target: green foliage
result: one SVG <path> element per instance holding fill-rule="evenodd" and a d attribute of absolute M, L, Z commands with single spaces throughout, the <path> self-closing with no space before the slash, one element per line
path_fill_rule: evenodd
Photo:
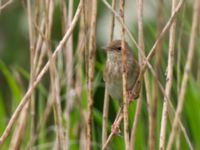
<path fill-rule="evenodd" d="M 27 20 L 25 21 L 26 17 L 19 6 L 20 5 L 16 2 L 17 6 L 6 11 L 0 17 L 0 38 L 3 38 L 2 42 L 3 42 L 0 52 L 0 126 L 0 134 L 2 134 L 6 126 L 11 115 L 15 110 L 28 86 L 30 75 L 29 70 L 30 62 L 29 58 Z M 200 135 L 198 129 L 200 125 L 200 100 L 199 83 L 195 78 L 197 71 L 197 62 L 189 75 L 189 83 L 186 91 L 184 108 L 182 118 L 183 123 L 195 149 L 200 149 Z M 106 59 L 105 54 L 100 48 L 99 41 L 97 41 L 97 52 L 95 68 L 94 89 L 94 95 L 93 124 L 93 149 L 97 150 L 101 148 L 101 143 L 102 139 L 101 134 L 103 116 L 102 118 L 104 91 L 104 83 L 102 78 L 104 65 Z M 75 150 L 81 149 L 79 144 L 80 132 L 84 120 L 82 112 L 87 110 L 87 74 L 82 69 L 82 73 L 83 77 L 81 82 L 83 89 L 81 94 L 80 104 L 76 104 L 70 114 L 70 126 L 69 130 L 70 140 L 70 149 Z M 143 87 L 142 110 L 140 116 L 136 134 L 135 149 L 140 150 L 148 149 L 148 131 L 149 125 L 146 97 L 146 94 Z M 39 147 L 46 144 L 51 148 L 55 141 L 56 137 L 55 121 L 53 115 L 52 109 L 46 121 L 39 130 L 35 145 Z M 37 122 L 43 119 L 44 111 L 46 107 L 49 94 L 49 78 L 47 74 L 44 80 L 37 87 L 35 91 Z M 184 13 L 183 29 L 184 28 L 182 37 L 181 48 L 180 80 L 182 80 L 183 70 L 187 54 L 189 36 L 190 34 L 192 9 L 190 5 L 185 8 L 188 13 Z M 151 19 L 144 22 L 145 48 L 145 52 L 147 55 L 156 39 L 157 33 L 155 20 Z M 52 46 L 53 48 L 62 36 L 61 25 L 60 7 L 56 6 L 55 10 L 52 33 Z M 160 80 L 163 86 L 165 85 L 166 79 L 165 73 L 167 64 L 168 52 L 168 35 L 164 36 L 163 51 Z M 108 133 L 110 133 L 112 124 L 115 118 L 117 112 L 121 104 L 116 100 L 110 100 L 108 124 Z M 161 119 L 163 99 L 163 95 L 161 93 L 158 98 L 158 102 L 156 126 L 156 149 L 158 149 L 160 125 Z M 124 144 L 123 125 L 120 126 L 121 133 L 117 136 L 115 136 L 110 146 L 111 150 L 124 149 Z M 176 107 L 178 94 L 177 91 L 178 86 L 177 80 L 178 78 L 176 66 L 177 53 L 175 53 L 175 60 L 174 77 L 171 95 L 172 102 Z M 62 119 L 65 120 L 66 92 L 66 83 L 61 83 L 62 87 L 60 87 L 61 91 Z M 24 130 L 25 132 L 22 149 L 26 147 L 29 143 L 30 135 L 30 117 L 28 117 L 27 126 Z M 133 102 L 129 108 L 129 125 L 132 126 L 133 122 L 137 103 Z M 182 150 L 187 150 L 188 148 L 184 135 L 180 132 L 180 145 Z M 103 11 L 105 8 L 99 0 L 98 3 L 98 18 L 108 15 Z M 77 48 L 79 26 L 76 26 L 74 33 L 74 47 Z M 150 92 L 153 92 L 154 77 L 149 73 L 148 77 L 151 87 Z M 199 51 L 198 46 L 200 39 L 198 36 L 197 40 L 195 60 L 199 60 Z M 167 130 L 167 138 L 171 130 L 171 124 L 168 119 Z M 4 145 L 3 149 L 7 150 L 9 146 L 11 136 Z M 63 69 L 60 73 L 63 78 L 66 78 Z M 181 15 L 179 15 L 177 20 L 179 25 L 181 21 Z M 135 36 L 137 33 L 137 29 L 132 29 Z M 17 72 L 20 77 L 20 83 L 15 73 Z M 180 32 L 179 26 L 177 28 L 177 37 Z M 109 36 L 106 32 L 103 36 Z M 136 23 L 131 26 L 137 27 Z M 1 37 L 1 31 L 4 35 Z M 76 1 L 75 6 L 79 3 Z M 76 58 L 74 63 L 77 64 Z M 13 22 L 16 24 L 14 28 Z M 63 126 L 66 126 L 66 121 Z M 82 111 L 79 110 L 81 106 Z"/>
<path fill-rule="evenodd" d="M 13 76 L 13 75 L 9 70 L 4 63 L 0 61 L 0 68 L 1 72 L 4 76 L 6 80 L 10 90 L 13 95 L 13 100 L 16 101 L 20 99 L 21 97 L 21 93 L 22 95 L 20 87 L 17 83 Z"/>

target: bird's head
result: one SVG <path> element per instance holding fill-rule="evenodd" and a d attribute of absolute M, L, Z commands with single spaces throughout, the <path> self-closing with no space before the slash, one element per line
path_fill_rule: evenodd
<path fill-rule="evenodd" d="M 116 59 L 116 57 L 120 59 L 121 59 L 121 50 L 122 52 L 121 40 L 115 40 L 111 42 L 110 42 L 108 46 L 104 48 L 107 54 L 107 57 L 110 59 Z M 125 42 L 125 47 L 126 51 L 130 51 L 129 44 L 128 46 L 127 42 Z"/>

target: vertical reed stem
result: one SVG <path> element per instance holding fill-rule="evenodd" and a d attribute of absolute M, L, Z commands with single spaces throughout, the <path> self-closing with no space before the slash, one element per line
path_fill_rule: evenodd
<path fill-rule="evenodd" d="M 90 28 L 91 32 L 90 30 L 89 48 L 89 52 L 88 63 L 89 63 L 88 70 L 88 105 L 88 111 L 87 128 L 87 150 L 91 150 L 92 148 L 92 126 L 93 108 L 93 101 L 94 103 L 93 96 L 93 90 L 94 72 L 95 63 L 96 47 L 96 25 L 97 7 L 97 0 L 92 0 L 92 12 Z"/>

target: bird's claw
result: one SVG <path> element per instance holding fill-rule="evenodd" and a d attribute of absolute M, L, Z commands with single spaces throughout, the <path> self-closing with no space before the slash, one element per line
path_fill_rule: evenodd
<path fill-rule="evenodd" d="M 128 92 L 128 100 L 130 104 L 133 100 L 133 99 L 137 99 L 139 96 L 139 91 L 138 93 L 132 92 L 130 89 Z"/>
<path fill-rule="evenodd" d="M 114 122 L 112 126 L 112 129 L 111 129 L 114 134 L 119 134 L 121 132 L 119 128 L 119 124 L 118 124 Z"/>

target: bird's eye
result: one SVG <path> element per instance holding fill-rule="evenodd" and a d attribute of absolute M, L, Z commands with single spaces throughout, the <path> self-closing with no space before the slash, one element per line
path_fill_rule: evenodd
<path fill-rule="evenodd" d="M 121 47 L 117 47 L 117 50 L 120 51 L 121 51 Z"/>

